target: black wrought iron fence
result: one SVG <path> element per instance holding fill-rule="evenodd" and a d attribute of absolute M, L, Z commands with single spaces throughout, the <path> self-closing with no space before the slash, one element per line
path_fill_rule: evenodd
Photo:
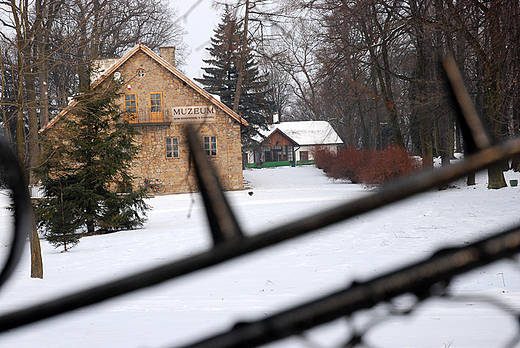
<path fill-rule="evenodd" d="M 407 177 L 367 196 L 305 218 L 297 222 L 277 227 L 260 234 L 248 237 L 243 234 L 200 143 L 195 128 L 188 125 L 187 132 L 191 155 L 201 191 L 214 244 L 211 250 L 125 277 L 121 279 L 92 287 L 11 313 L 0 316 L 0 333 L 39 321 L 186 275 L 279 243 L 311 233 L 317 230 L 443 185 L 520 154 L 520 139 L 514 139 L 501 144 L 493 145 L 477 115 L 462 84 L 462 80 L 452 60 L 445 60 L 445 67 L 461 113 L 460 119 L 469 155 L 462 162 L 433 171 L 426 171 Z M 333 293 L 256 321 L 239 323 L 229 330 L 193 343 L 188 347 L 255 347 L 296 335 L 317 326 L 374 306 L 404 294 L 411 294 L 419 302 L 427 298 L 440 295 L 454 277 L 474 269 L 514 255 L 520 252 L 520 225 L 464 247 L 443 249 L 423 260 L 361 283 L 355 283 Z M 21 178 L 21 170 L 6 143 L 0 140 L 0 159 L 14 192 L 15 208 L 15 239 L 10 256 L 0 276 L 0 285 L 7 279 L 18 259 L 29 229 L 30 207 L 26 187 Z M 363 342 L 363 333 L 355 333 L 345 341 L 345 347 L 353 347 Z M 520 335 L 514 333 L 507 345 L 511 347 L 520 341 Z"/>

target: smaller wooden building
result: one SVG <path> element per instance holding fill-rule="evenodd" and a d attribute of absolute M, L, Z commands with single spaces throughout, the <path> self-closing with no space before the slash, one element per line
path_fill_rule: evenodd
<path fill-rule="evenodd" d="M 328 122 L 324 121 L 301 121 L 297 122 L 284 122 L 270 125 L 269 130 L 263 133 L 264 138 L 259 152 L 249 154 L 247 159 L 248 163 L 273 162 L 288 161 L 292 163 L 301 162 L 305 162 L 313 159 L 313 151 L 316 145 L 328 147 L 334 150 L 339 146 L 343 146 L 344 143 Z"/>

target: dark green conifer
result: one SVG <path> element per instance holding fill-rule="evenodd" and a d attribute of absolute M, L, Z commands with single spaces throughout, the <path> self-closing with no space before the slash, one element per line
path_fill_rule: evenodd
<path fill-rule="evenodd" d="M 124 229 L 132 229 L 143 225 L 148 207 L 144 201 L 145 189 L 139 189 L 124 195 L 117 193 L 128 186 L 132 179 L 130 172 L 131 161 L 136 156 L 138 148 L 132 141 L 137 131 L 123 120 L 122 114 L 115 100 L 119 95 L 119 85 L 114 81 L 110 86 L 101 87 L 77 97 L 77 104 L 62 121 L 59 132 L 51 130 L 43 142 L 41 163 L 36 172 L 41 179 L 45 198 L 37 207 L 37 216 L 39 225 L 48 240 L 56 247 L 76 244 L 82 234 L 104 233 Z"/>
<path fill-rule="evenodd" d="M 238 112 L 249 124 L 242 132 L 242 143 L 245 149 L 250 147 L 252 141 L 258 134 L 258 129 L 267 129 L 267 110 L 270 110 L 266 96 L 268 83 L 265 75 L 261 74 L 250 46 L 245 49 L 246 57 L 241 57 L 243 29 L 240 23 L 230 10 L 226 9 L 218 26 L 214 31 L 215 35 L 211 39 L 211 47 L 207 48 L 210 58 L 203 61 L 210 66 L 202 68 L 204 71 L 203 78 L 195 80 L 203 85 L 206 91 L 219 96 L 221 101 L 232 110 L 234 102 L 238 79 L 239 62 L 243 58 L 245 70 L 239 103 Z"/>

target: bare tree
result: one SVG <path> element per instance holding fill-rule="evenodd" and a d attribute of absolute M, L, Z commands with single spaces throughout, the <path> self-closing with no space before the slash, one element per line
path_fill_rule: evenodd
<path fill-rule="evenodd" d="M 266 80 L 268 84 L 266 87 L 267 92 L 265 97 L 269 101 L 265 103 L 273 108 L 267 111 L 268 115 L 278 114 L 279 120 L 283 119 L 288 111 L 292 98 L 290 79 L 289 75 L 278 67 L 275 63 L 264 55 L 259 61 L 259 65 L 261 74 L 267 76 Z"/>
<path fill-rule="evenodd" d="M 511 98 L 517 88 L 516 83 L 513 82 L 519 72 L 512 72 L 510 62 L 517 60 L 515 56 L 518 39 L 519 13 L 519 4 L 514 1 L 504 1 L 494 0 L 489 2 L 478 1 L 463 1 L 457 6 L 450 2 L 445 2 L 452 19 L 451 23 L 453 30 L 457 30 L 472 48 L 466 52 L 471 53 L 477 62 L 475 74 L 478 78 L 473 90 L 476 95 L 477 106 L 481 109 L 489 126 L 494 141 L 498 141 L 509 135 L 510 124 L 513 117 L 512 110 L 517 109 L 518 100 Z M 488 169 L 488 187 L 494 189 L 506 186 L 503 173 L 504 165 L 497 165 Z"/>
<path fill-rule="evenodd" d="M 518 133 L 520 118 L 518 83 L 520 70 L 518 41 L 520 34 L 520 4 L 511 0 L 465 0 L 459 1 L 427 0 L 371 0 L 356 2 L 329 0 L 294 0 L 285 2 L 283 6 L 268 6 L 261 0 L 230 0 L 225 2 L 241 9 L 249 24 L 248 36 L 262 44 L 260 52 L 279 69 L 291 77 L 291 88 L 299 107 L 291 108 L 307 119 L 324 119 L 330 121 L 346 142 L 358 147 L 381 148 L 391 143 L 420 153 L 428 164 L 434 156 L 441 156 L 443 164 L 448 164 L 454 151 L 462 151 L 461 133 L 455 121 L 455 111 L 446 91 L 439 58 L 447 54 L 453 54 L 461 69 L 468 89 L 479 111 L 485 116 L 495 141 Z M 505 186 L 501 166 L 489 170 L 489 188 Z M 259 18 L 267 19 L 271 26 L 259 25 Z"/>
<path fill-rule="evenodd" d="M 34 137 L 35 131 L 37 137 L 36 122 L 37 124 L 34 106 L 30 104 L 35 102 L 34 87 L 34 75 L 32 71 L 34 67 L 34 61 L 31 59 L 33 46 L 32 42 L 34 39 L 36 29 L 34 24 L 30 20 L 29 1 L 21 1 L 11 0 L 0 2 L 0 9 L 11 11 L 11 17 L 7 19 L 2 18 L 2 25 L 12 30 L 12 38 L 2 31 L 2 43 L 8 43 L 15 54 L 11 71 L 16 74 L 16 81 L 13 77 L 13 88 L 15 92 L 16 98 L 14 102 L 16 106 L 16 147 L 18 156 L 21 163 L 26 164 L 25 133 L 25 123 L 24 118 L 26 109 L 30 111 L 28 113 L 29 125 L 29 133 Z M 30 236 L 31 262 L 31 277 L 39 278 L 43 278 L 43 266 L 40 243 L 34 220 Z M 36 151 L 37 140 L 33 139 L 29 144 L 29 153 Z M 4 76 L 4 69 L 2 66 L 2 76 Z M 8 117 L 3 117 L 6 122 Z M 11 138 L 11 134 L 8 134 L 8 138 Z M 27 175 L 27 181 L 29 181 L 29 175 Z M 5 129 L 10 131 L 10 127 Z M 29 102 L 28 98 L 32 98 Z M 27 91 L 27 98 L 25 94 Z"/>
<path fill-rule="evenodd" d="M 402 6 L 399 1 L 387 2 L 372 1 L 348 3 L 329 0 L 302 2 L 302 6 L 316 14 L 310 18 L 317 18 L 317 25 L 325 27 L 319 35 L 311 36 L 310 40 L 319 41 L 317 46 L 319 70 L 317 82 L 321 86 L 326 80 L 330 81 L 318 100 L 328 100 L 327 95 L 344 95 L 343 99 L 350 99 L 341 106 L 335 98 L 330 99 L 332 103 L 327 109 L 332 112 L 327 118 L 341 119 L 344 126 L 353 128 L 348 131 L 348 142 L 354 145 L 381 147 L 387 133 L 384 128 L 389 124 L 392 134 L 392 142 L 397 145 L 405 146 L 401 128 L 406 126 L 404 114 L 406 105 L 401 93 L 409 78 L 403 72 L 404 66 L 402 56 L 406 57 L 406 36 L 401 18 Z M 379 106 L 384 106 L 386 110 L 384 119 Z M 369 99 L 381 105 L 367 103 Z M 368 109 L 372 115 L 367 117 Z M 372 137 L 369 133 L 377 134 Z M 319 111 L 324 114 L 325 109 Z"/>
<path fill-rule="evenodd" d="M 67 105 L 69 97 L 81 90 L 87 90 L 90 80 L 91 62 L 98 57 L 110 57 L 119 54 L 141 41 L 153 49 L 166 44 L 178 44 L 181 61 L 187 51 L 182 42 L 183 31 L 174 21 L 174 13 L 163 0 L 126 0 L 122 1 L 108 0 L 83 0 L 79 1 L 65 0 L 0 0 L 0 57 L 2 93 L 1 98 L 3 129 L 8 139 L 15 139 L 18 156 L 27 169 L 28 183 L 32 180 L 32 172 L 38 160 L 38 128 L 48 123 L 49 119 Z M 43 272 L 38 237 L 35 226 L 31 238 L 31 277 L 43 277 Z"/>
<path fill-rule="evenodd" d="M 317 85 L 319 84 L 318 77 L 319 62 L 317 57 L 320 49 L 320 43 L 316 38 L 319 29 L 314 22 L 301 18 L 296 18 L 285 24 L 279 24 L 276 29 L 272 34 L 276 40 L 264 55 L 276 65 L 278 69 L 282 71 L 290 77 L 292 81 L 291 87 L 294 94 L 298 100 L 304 104 L 305 108 L 304 115 L 300 116 L 304 119 L 318 119 L 320 114 L 318 98 L 319 100 Z"/>
<path fill-rule="evenodd" d="M 214 6 L 217 8 L 224 7 L 229 11 L 237 18 L 237 24 L 241 27 L 240 50 L 237 54 L 237 71 L 238 75 L 232 111 L 238 112 L 241 99 L 243 95 L 243 85 L 246 72 L 247 59 L 253 54 L 260 53 L 255 50 L 264 44 L 265 26 L 272 21 L 276 14 L 276 6 L 270 0 L 214 0 Z"/>

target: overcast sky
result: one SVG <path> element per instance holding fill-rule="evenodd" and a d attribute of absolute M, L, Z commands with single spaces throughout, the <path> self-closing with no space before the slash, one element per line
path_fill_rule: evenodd
<path fill-rule="evenodd" d="M 185 43 L 189 46 L 191 53 L 187 61 L 187 66 L 182 67 L 188 77 L 193 78 L 202 77 L 202 72 L 201 68 L 205 65 L 202 60 L 206 58 L 206 51 L 204 48 L 208 46 L 210 38 L 220 19 L 220 14 L 212 8 L 212 0 L 170 0 L 171 7 L 179 9 L 179 16 L 184 16 L 179 23 L 188 33 L 184 38 Z"/>

